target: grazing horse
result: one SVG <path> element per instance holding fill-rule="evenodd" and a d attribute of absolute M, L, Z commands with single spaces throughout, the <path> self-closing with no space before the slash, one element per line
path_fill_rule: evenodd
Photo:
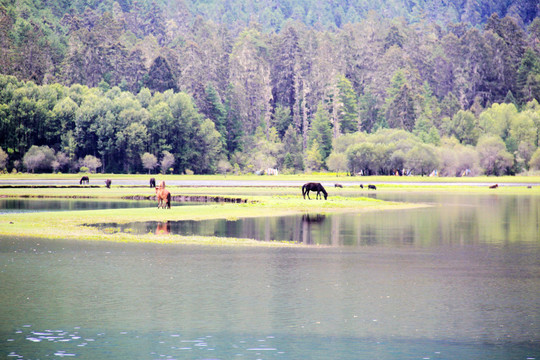
<path fill-rule="evenodd" d="M 361 187 L 359 188 L 363 188 L 362 189 L 364 188 L 363 185 L 363 184 L 358 185 Z"/>
<path fill-rule="evenodd" d="M 337 183 L 335 185 L 336 188 L 343 188 L 343 186 L 341 184 Z"/>
<path fill-rule="evenodd" d="M 368 189 L 376 190 L 376 186 L 371 184 L 369 186 L 368 184 Z"/>
<path fill-rule="evenodd" d="M 171 205 L 171 195 L 169 191 L 165 189 L 165 182 L 161 181 L 158 187 L 155 188 L 158 201 L 158 210 L 161 206 L 161 208 L 166 208 L 170 209 Z"/>
<path fill-rule="evenodd" d="M 319 194 L 322 192 L 326 201 L 327 197 L 327 193 L 323 186 L 319 183 L 307 183 L 302 186 L 302 192 L 304 200 L 307 193 L 308 199 L 310 199 L 309 194 L 310 191 L 315 191 L 317 192 L 316 197 L 316 199 L 318 199 L 320 195 L 322 199 L 322 195 Z"/>
<path fill-rule="evenodd" d="M 498 184 L 495 184 L 488 187 L 491 189 L 495 189 L 498 188 Z"/>
<path fill-rule="evenodd" d="M 106 179 L 105 182 L 107 188 L 110 188 L 112 182 L 111 179 Z"/>
<path fill-rule="evenodd" d="M 85 184 L 89 184 L 89 177 L 87 176 L 83 176 L 80 180 L 80 185 Z"/>
<path fill-rule="evenodd" d="M 156 186 L 156 182 L 155 178 L 150 178 L 150 186 L 151 188 L 155 188 Z"/>

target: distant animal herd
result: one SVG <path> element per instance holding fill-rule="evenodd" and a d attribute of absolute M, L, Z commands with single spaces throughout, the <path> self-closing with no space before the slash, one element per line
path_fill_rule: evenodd
<path fill-rule="evenodd" d="M 165 187 L 165 183 L 163 180 L 156 188 L 156 179 L 152 177 L 149 182 L 150 188 L 154 188 L 156 192 L 156 198 L 158 201 L 158 208 L 171 209 L 171 194 Z M 301 187 L 302 191 L 302 195 L 305 200 L 306 197 L 311 200 L 309 193 L 312 191 L 317 193 L 315 199 L 321 199 L 322 201 L 323 195 L 326 201 L 328 197 L 328 193 L 321 183 L 308 182 Z M 81 176 L 80 185 L 89 185 L 90 180 L 88 176 Z M 111 188 L 112 180 L 110 179 L 105 179 L 105 185 L 107 188 Z M 368 190 L 377 190 L 376 185 L 368 184 L 367 187 Z M 500 186 L 497 184 L 489 185 L 489 189 L 496 189 Z M 343 184 L 335 183 L 334 188 L 343 188 Z M 359 187 L 364 189 L 364 185 L 360 183 Z M 529 190 L 532 186 L 528 186 Z"/>

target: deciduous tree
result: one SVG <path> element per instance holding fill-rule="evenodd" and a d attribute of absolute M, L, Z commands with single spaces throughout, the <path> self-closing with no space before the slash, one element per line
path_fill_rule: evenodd
<path fill-rule="evenodd" d="M 141 161 L 143 165 L 144 168 L 147 169 L 149 174 L 150 174 L 152 170 L 156 168 L 158 164 L 158 161 L 156 156 L 147 152 L 141 155 Z"/>
<path fill-rule="evenodd" d="M 509 169 L 511 168 L 514 162 L 513 156 L 506 151 L 506 147 L 502 139 L 496 136 L 483 136 L 478 142 L 476 148 L 478 152 L 481 167 L 482 167 L 487 175 L 498 175 L 507 174 Z"/>

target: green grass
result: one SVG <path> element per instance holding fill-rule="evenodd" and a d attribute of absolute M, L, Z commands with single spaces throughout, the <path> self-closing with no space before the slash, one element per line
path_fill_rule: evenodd
<path fill-rule="evenodd" d="M 200 195 L 241 196 L 247 199 L 247 203 L 238 204 L 226 203 L 212 203 L 205 205 L 175 206 L 174 202 L 171 210 L 152 208 L 138 208 L 99 210 L 26 213 L 0 215 L 0 235 L 11 238 L 37 238 L 129 242 L 184 243 L 232 245 L 287 246 L 291 245 L 284 243 L 265 243 L 247 239 L 236 239 L 195 236 L 184 236 L 174 235 L 160 236 L 152 234 L 140 235 L 116 232 L 105 232 L 93 227 L 83 226 L 83 224 L 108 223 L 122 223 L 146 221 L 165 221 L 219 219 L 233 219 L 245 217 L 307 213 L 325 213 L 339 211 L 363 211 L 404 208 L 412 205 L 391 203 L 360 197 L 333 196 L 327 201 L 303 200 L 297 188 L 276 188 L 266 189 L 263 195 L 247 195 L 254 189 L 246 188 L 191 188 L 169 187 L 173 195 L 187 194 Z M 0 188 L 0 196 L 52 198 L 65 197 L 76 198 L 87 197 L 89 201 L 119 199 L 131 196 L 152 196 L 155 192 L 149 188 L 80 188 Z"/>
<path fill-rule="evenodd" d="M 103 241 L 168 243 L 226 245 L 288 246 L 291 244 L 258 242 L 253 240 L 196 236 L 162 235 L 147 234 L 143 235 L 104 231 L 81 225 L 99 223 L 123 223 L 145 221 L 165 221 L 219 219 L 234 219 L 244 217 L 313 213 L 374 211 L 417 207 L 422 205 L 385 202 L 367 197 L 372 191 L 354 186 L 346 186 L 342 188 L 327 188 L 329 196 L 327 201 L 302 199 L 300 187 L 199 187 L 167 186 L 173 195 L 203 195 L 242 198 L 247 199 L 248 203 L 237 204 L 225 203 L 214 203 L 202 206 L 174 206 L 169 211 L 155 208 L 137 208 L 81 211 L 45 212 L 0 215 L 0 236 L 12 238 L 37 238 Z M 137 196 L 147 197 L 155 195 L 155 191 L 148 187 L 125 187 L 115 186 L 113 174 L 91 176 L 91 184 L 94 178 L 113 178 L 113 188 L 98 187 L 16 188 L 0 187 L 0 197 L 61 198 L 86 198 L 90 201 L 102 200 L 115 200 Z M 400 184 L 377 184 L 377 193 L 392 192 L 451 192 L 513 194 L 538 194 L 540 187 L 527 188 L 526 183 L 521 186 L 501 186 L 497 189 L 489 189 L 487 185 L 494 183 L 504 184 L 505 178 L 489 178 L 485 186 L 477 186 L 433 184 L 429 186 Z M 223 177 L 215 176 L 167 176 L 164 180 L 196 179 L 249 180 L 290 180 L 294 179 L 313 180 L 306 175 L 300 176 L 283 175 L 278 177 L 260 176 L 231 176 Z M 402 180 L 413 181 L 413 179 L 390 177 L 380 178 L 338 177 L 339 182 L 343 183 L 347 180 L 365 179 L 369 182 Z M 50 179 L 56 176 L 63 179 L 79 177 L 75 175 L 18 175 L 8 177 L 18 179 L 27 178 Z M 117 175 L 122 178 L 147 179 L 149 175 Z M 337 179 L 335 177 L 319 177 L 317 181 L 328 181 Z M 469 183 L 473 179 L 480 180 L 480 178 L 465 178 Z M 512 177 L 512 182 L 519 181 Z M 2 179 L 8 178 L 3 174 Z"/>

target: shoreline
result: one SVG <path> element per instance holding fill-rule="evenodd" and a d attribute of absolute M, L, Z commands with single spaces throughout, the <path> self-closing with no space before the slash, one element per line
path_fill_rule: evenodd
<path fill-rule="evenodd" d="M 184 244 L 235 244 L 270 246 L 250 239 L 240 239 L 194 236 L 169 236 L 118 234 L 106 234 L 97 229 L 81 226 L 82 224 L 109 222 L 124 223 L 142 221 L 167 221 L 225 219 L 272 216 L 309 213 L 381 211 L 392 209 L 405 209 L 421 206 L 417 204 L 394 203 L 359 196 L 353 197 L 335 196 L 328 201 L 303 199 L 300 193 L 294 188 L 283 194 L 281 189 L 272 188 L 271 192 L 256 196 L 252 195 L 223 194 L 219 191 L 209 193 L 206 189 L 192 189 L 193 194 L 178 195 L 185 199 L 205 199 L 205 205 L 196 205 L 174 206 L 174 201 L 171 209 L 136 208 L 96 210 L 49 211 L 26 213 L 0 214 L 0 237 L 5 238 L 70 239 L 96 241 L 173 243 Z M 147 194 L 141 193 L 141 188 L 127 188 L 107 189 L 100 188 L 60 189 L 56 188 L 38 189 L 0 189 L 0 196 L 6 196 L 10 198 L 34 198 L 38 199 L 51 198 L 76 198 L 80 196 L 91 201 L 104 201 L 143 198 L 147 199 L 156 196 L 149 188 Z M 218 199 L 223 201 L 209 201 Z M 223 191 L 228 189 L 217 189 Z"/>
<path fill-rule="evenodd" d="M 269 244 L 255 240 L 198 236 L 160 235 L 106 234 L 97 229 L 80 226 L 84 224 L 110 222 L 124 223 L 142 221 L 174 221 L 191 220 L 230 219 L 298 214 L 326 214 L 336 212 L 354 212 L 404 210 L 427 206 L 427 204 L 383 201 L 375 198 L 378 193 L 398 194 L 402 192 L 467 193 L 497 195 L 505 195 L 536 196 L 540 195 L 540 187 L 527 188 L 525 183 L 522 187 L 508 186 L 501 186 L 497 189 L 490 189 L 486 186 L 448 186 L 433 184 L 429 187 L 423 186 L 416 187 L 401 184 L 397 185 L 383 185 L 375 191 L 352 186 L 345 186 L 341 188 L 327 187 L 329 194 L 328 200 L 303 199 L 300 189 L 296 186 L 288 187 L 255 186 L 251 187 L 191 187 L 166 185 L 176 199 L 201 199 L 204 204 L 175 206 L 173 201 L 172 209 L 138 208 L 98 210 L 74 210 L 58 212 L 50 211 L 28 213 L 0 214 L 0 235 L 2 239 L 37 238 L 35 239 L 66 239 L 92 241 L 171 243 L 178 244 L 272 246 L 280 244 Z M 117 187 L 113 186 L 109 189 L 104 186 L 90 187 L 86 186 L 42 188 L 0 188 L 0 198 L 40 199 L 54 198 L 77 199 L 85 199 L 89 201 L 134 200 L 152 200 L 155 196 L 155 189 L 147 187 Z"/>

